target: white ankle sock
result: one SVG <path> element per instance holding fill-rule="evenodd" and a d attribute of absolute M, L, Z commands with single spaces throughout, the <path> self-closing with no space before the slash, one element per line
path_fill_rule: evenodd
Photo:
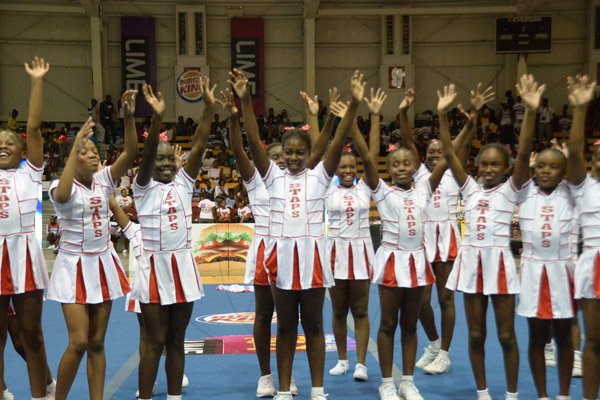
<path fill-rule="evenodd" d="M 434 341 L 430 341 L 430 347 L 432 347 L 434 349 L 440 350 L 441 346 L 441 340 L 439 337 L 438 339 Z"/>
<path fill-rule="evenodd" d="M 382 377 L 382 383 L 394 383 L 393 377 L 385 378 Z"/>
<path fill-rule="evenodd" d="M 311 395 L 319 394 L 323 395 L 325 394 L 324 389 L 324 387 L 311 387 Z"/>
<path fill-rule="evenodd" d="M 570 400 L 571 398 L 570 396 L 558 395 L 557 394 L 556 400 Z"/>
<path fill-rule="evenodd" d="M 402 382 L 407 381 L 414 382 L 414 379 L 412 375 L 403 375 L 402 378 Z"/>
<path fill-rule="evenodd" d="M 47 400 L 47 398 L 45 395 L 44 397 L 38 398 L 36 398 L 32 397 L 31 400 Z"/>
<path fill-rule="evenodd" d="M 517 400 L 518 398 L 518 392 L 512 393 L 507 391 L 506 393 L 506 397 L 504 397 L 508 400 Z"/>
<path fill-rule="evenodd" d="M 484 396 L 488 396 L 489 398 L 489 389 L 488 388 L 481 390 L 477 390 L 477 397 L 478 399 Z"/>
<path fill-rule="evenodd" d="M 182 396 L 180 395 L 171 395 L 167 394 L 167 400 L 181 400 L 182 398 Z"/>

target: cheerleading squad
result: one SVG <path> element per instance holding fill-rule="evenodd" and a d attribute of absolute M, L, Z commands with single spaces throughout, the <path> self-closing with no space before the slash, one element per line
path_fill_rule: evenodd
<path fill-rule="evenodd" d="M 113 199 L 118 180 L 131 166 L 138 152 L 134 118 L 136 90 L 126 90 L 121 99 L 125 112 L 125 149 L 112 165 L 103 169 L 92 136 L 94 123 L 89 119 L 78 133 L 61 177 L 50 186 L 50 197 L 64 231 L 50 281 L 41 249 L 34 235 L 34 217 L 43 166 L 41 123 L 43 78 L 50 66 L 38 57 L 24 67 L 32 80 L 26 143 L 14 131 L 0 131 L 0 183 L 2 199 L 0 234 L 2 241 L 0 276 L 0 345 L 5 347 L 7 326 L 27 365 L 32 399 L 66 399 L 85 353 L 90 400 L 103 399 L 106 364 L 104 342 L 113 300 L 127 294 L 126 310 L 137 312 L 140 329 L 139 399 L 152 399 L 161 353 L 166 353 L 167 399 L 178 400 L 187 381 L 184 372 L 184 336 L 195 302 L 204 294 L 191 249 L 192 195 L 217 103 L 229 115 L 230 143 L 247 190 L 255 219 L 255 236 L 247 258 L 246 283 L 255 285 L 255 320 L 253 333 L 260 372 L 256 396 L 288 400 L 298 393 L 292 374 L 299 320 L 305 333 L 311 381 L 310 400 L 324 400 L 325 340 L 323 330 L 323 309 L 326 287 L 330 292 L 338 360 L 328 374 L 344 375 L 350 368 L 346 346 L 346 317 L 351 311 L 358 345 L 353 377 L 358 381 L 369 380 L 365 359 L 370 335 L 368 309 L 370 282 L 378 284 L 381 315 L 377 343 L 382 380 L 379 390 L 381 400 L 423 400 L 413 378 L 415 365 L 430 374 L 445 373 L 450 367 L 449 355 L 455 318 L 454 291 L 463 292 L 468 327 L 469 355 L 479 399 L 490 399 L 485 372 L 486 312 L 491 301 L 504 358 L 507 399 L 517 399 L 519 354 L 514 329 L 515 311 L 528 319 L 530 335 L 528 356 L 539 399 L 548 399 L 544 360 L 545 339 L 553 335 L 558 347 L 559 399 L 568 399 L 574 352 L 571 326 L 579 304 L 587 331 L 583 362 L 583 391 L 585 400 L 597 399 L 600 373 L 600 211 L 600 149 L 593 153 L 591 173 L 586 170 L 584 151 L 584 120 L 596 86 L 585 76 L 569 77 L 567 89 L 574 116 L 567 152 L 548 148 L 530 160 L 536 113 L 545 87 L 526 74 L 516 86 L 526 108 L 513 175 L 507 177 L 510 157 L 503 146 L 491 143 L 479 150 L 479 181 L 466 174 L 465 168 L 480 109 L 494 98 L 491 87 L 483 91 L 480 84 L 470 94 L 470 110 L 458 106 L 467 122 L 455 139 L 451 139 L 447 114 L 457 95 L 454 84 L 437 93 L 441 140 L 432 141 L 421 164 L 406 115 L 416 96 L 409 88 L 399 108 L 404 147 L 391 150 L 387 159 L 391 187 L 378 176 L 379 113 L 387 95 L 379 89 L 366 94 L 364 78 L 357 70 L 351 78 L 349 102 L 341 102 L 336 89 L 329 90 L 329 114 L 322 129 L 318 130 L 318 101 L 301 92 L 309 111 L 309 128 L 287 130 L 280 143 L 263 147 L 252 105 L 247 77 L 239 70 L 230 71 L 229 88 L 217 99 L 207 77 L 201 78 L 204 109 L 185 164 L 169 144 L 158 139 L 165 104 L 162 95 L 145 84 L 143 96 L 154 112 L 133 190 L 140 224 L 132 224 Z M 41 320 L 44 289 L 48 298 L 61 303 L 70 339 L 54 381 L 46 362 Z M 131 288 L 109 237 L 109 219 L 112 213 L 130 242 L 138 265 Z M 509 244 L 512 215 L 518 204 L 523 242 L 521 267 L 518 273 Z M 376 202 L 384 232 L 380 248 L 374 253 L 369 230 L 370 199 Z M 392 376 L 395 330 L 400 325 L 403 375 L 397 387 Z M 276 391 L 270 364 L 271 319 L 278 311 L 276 356 L 279 383 Z M 372 117 L 369 145 L 365 142 L 356 122 L 358 107 L 364 100 Z M 441 337 L 437 331 L 429 299 L 435 283 L 441 310 Z M 234 92 L 239 98 L 246 126 L 250 157 L 244 150 Z M 431 342 L 416 363 L 418 320 Z M 466 232 L 462 240 L 455 218 L 459 196 L 464 200 Z M 351 136 L 364 166 L 364 177 L 357 179 L 357 157 L 343 147 Z M 581 229 L 584 252 L 577 258 L 577 236 Z M 325 237 L 324 209 L 329 221 L 328 241 Z M 342 118 L 330 142 L 335 119 Z M 5 400 L 11 396 L 1 380 Z"/>

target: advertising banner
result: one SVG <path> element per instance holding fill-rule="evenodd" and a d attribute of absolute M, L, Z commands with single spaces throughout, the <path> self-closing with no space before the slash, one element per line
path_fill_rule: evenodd
<path fill-rule="evenodd" d="M 253 104 L 256 115 L 265 114 L 264 82 L 265 78 L 264 47 L 264 26 L 262 18 L 231 18 L 231 58 L 232 68 L 236 68 L 244 72 L 248 78 Z"/>

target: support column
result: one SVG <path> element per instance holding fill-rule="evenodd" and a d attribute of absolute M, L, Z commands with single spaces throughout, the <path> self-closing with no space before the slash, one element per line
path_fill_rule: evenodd
<path fill-rule="evenodd" d="M 315 18 L 304 18 L 304 89 L 310 96 L 314 96 L 316 93 L 316 80 L 315 76 L 316 72 L 315 55 Z"/>
<path fill-rule="evenodd" d="M 104 83 L 103 64 L 104 66 L 103 50 L 102 21 L 100 16 L 94 16 L 90 18 L 92 57 L 92 68 L 93 90 L 93 96 L 99 102 L 103 101 L 104 91 Z"/>

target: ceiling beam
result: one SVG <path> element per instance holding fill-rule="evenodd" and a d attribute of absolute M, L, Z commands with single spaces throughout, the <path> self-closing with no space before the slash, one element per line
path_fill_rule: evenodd
<path fill-rule="evenodd" d="M 518 8 L 517 13 L 520 15 L 524 15 L 524 16 L 532 14 L 535 11 L 543 4 L 545 0 L 520 0 L 518 1 L 517 10 Z"/>
<path fill-rule="evenodd" d="M 7 3 L 0 3 L 0 11 L 34 14 L 85 14 L 85 11 L 80 6 L 62 5 L 29 4 Z"/>
<path fill-rule="evenodd" d="M 304 0 L 304 17 L 307 18 L 314 18 L 317 16 L 319 8 L 320 2 L 320 0 Z"/>
<path fill-rule="evenodd" d="M 88 15 L 88 16 L 93 17 L 98 17 L 100 14 L 100 5 L 98 0 L 79 0 L 80 3 Z"/>
<path fill-rule="evenodd" d="M 475 15 L 496 14 L 513 15 L 517 13 L 517 5 L 497 6 L 485 5 L 487 6 L 449 6 L 427 7 L 391 7 L 371 8 L 367 7 L 363 8 L 349 8 L 335 7 L 320 8 L 318 11 L 318 16 L 371 16 L 394 15 Z"/>

